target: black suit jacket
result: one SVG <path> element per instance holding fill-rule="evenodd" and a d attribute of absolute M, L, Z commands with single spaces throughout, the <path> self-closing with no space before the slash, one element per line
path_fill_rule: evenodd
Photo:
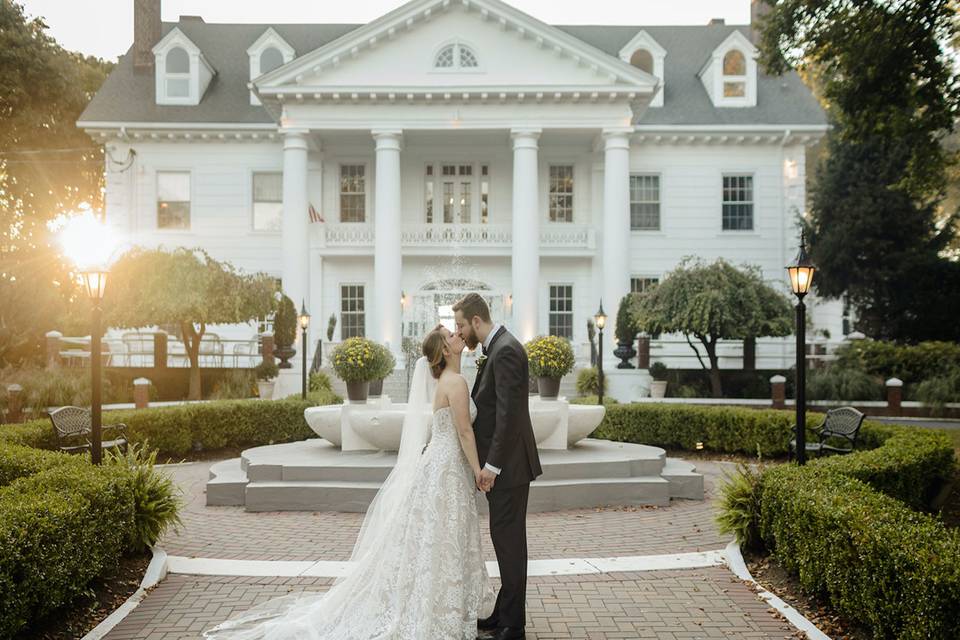
<path fill-rule="evenodd" d="M 528 397 L 529 382 L 528 359 L 523 345 L 502 326 L 491 339 L 486 361 L 477 375 L 471 394 L 479 410 L 473 425 L 481 467 L 487 463 L 502 470 L 492 489 L 515 487 L 530 482 L 542 473 L 529 411 Z"/>

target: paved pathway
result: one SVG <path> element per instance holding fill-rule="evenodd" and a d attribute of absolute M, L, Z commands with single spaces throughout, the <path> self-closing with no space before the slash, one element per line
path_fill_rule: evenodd
<path fill-rule="evenodd" d="M 528 584 L 528 637 L 532 640 L 561 639 L 661 638 L 665 640 L 739 638 L 747 639 L 790 638 L 795 629 L 769 612 L 768 605 L 757 598 L 751 588 L 734 577 L 725 566 L 694 569 L 531 577 Z M 182 531 L 167 535 L 159 545 L 173 556 L 245 560 L 342 560 L 348 558 L 362 515 L 302 512 L 247 513 L 240 507 L 205 507 L 203 490 L 210 462 L 166 467 L 189 498 Z M 722 464 L 699 461 L 698 466 L 706 475 L 708 501 L 675 501 L 667 508 L 578 510 L 530 515 L 528 525 L 531 559 L 632 556 L 719 550 L 728 542 L 714 526 L 711 499 Z M 175 640 L 199 637 L 202 630 L 258 602 L 292 591 L 327 589 L 331 578 L 222 576 L 170 573 L 105 639 Z M 494 555 L 487 539 L 484 546 L 489 560 Z"/>

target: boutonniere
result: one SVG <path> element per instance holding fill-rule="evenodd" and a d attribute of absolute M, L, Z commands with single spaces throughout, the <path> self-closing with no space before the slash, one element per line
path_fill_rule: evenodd
<path fill-rule="evenodd" d="M 479 375 L 482 371 L 485 364 L 487 360 L 487 356 L 481 353 L 480 355 L 476 356 L 476 360 L 477 374 Z"/>

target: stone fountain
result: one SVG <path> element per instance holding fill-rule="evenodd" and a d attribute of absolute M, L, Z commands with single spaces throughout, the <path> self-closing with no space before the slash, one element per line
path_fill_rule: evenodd
<path fill-rule="evenodd" d="M 306 421 L 318 437 L 298 442 L 256 447 L 244 451 L 240 457 L 212 465 L 206 493 L 208 506 L 241 505 L 248 511 L 294 510 L 364 512 L 395 462 L 406 406 L 385 396 L 360 404 L 350 403 L 309 408 L 305 412 Z M 603 420 L 604 407 L 572 404 L 564 399 L 546 400 L 530 396 L 530 411 L 544 473 L 531 486 L 529 511 L 545 511 L 613 505 L 667 505 L 671 498 L 703 499 L 703 478 L 689 462 L 666 457 L 662 448 L 587 438 Z"/>

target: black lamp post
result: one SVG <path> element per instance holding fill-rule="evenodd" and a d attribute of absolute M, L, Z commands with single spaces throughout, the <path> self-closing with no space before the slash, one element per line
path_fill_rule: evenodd
<path fill-rule="evenodd" d="M 796 424 L 797 431 L 796 438 L 797 463 L 803 465 L 806 461 L 806 444 L 805 421 L 806 404 L 805 397 L 805 375 L 806 371 L 805 344 L 805 306 L 803 299 L 810 289 L 815 269 L 805 249 L 805 237 L 802 231 L 799 250 L 793 264 L 787 266 L 792 291 L 797 296 L 798 302 L 796 306 Z"/>
<path fill-rule="evenodd" d="M 302 305 L 300 313 L 298 317 L 298 321 L 301 328 L 302 336 L 302 399 L 306 401 L 307 395 L 307 387 L 308 383 L 307 370 L 308 343 L 307 338 L 307 331 L 309 324 L 310 316 L 305 307 L 305 300 L 302 300 Z"/>
<path fill-rule="evenodd" d="M 102 463 L 102 386 L 101 363 L 101 317 L 102 313 L 101 304 L 104 294 L 107 277 L 106 269 L 92 269 L 81 272 L 81 278 L 88 296 L 92 303 L 92 319 L 90 357 L 92 382 L 91 405 L 91 458 L 93 464 L 98 465 Z"/>
<path fill-rule="evenodd" d="M 602 406 L 603 404 L 604 381 L 603 364 L 603 331 L 606 322 L 607 316 L 604 312 L 602 306 L 602 300 L 601 298 L 599 309 L 594 317 L 595 325 L 598 330 L 598 357 L 597 361 L 598 373 L 598 404 Z"/>

